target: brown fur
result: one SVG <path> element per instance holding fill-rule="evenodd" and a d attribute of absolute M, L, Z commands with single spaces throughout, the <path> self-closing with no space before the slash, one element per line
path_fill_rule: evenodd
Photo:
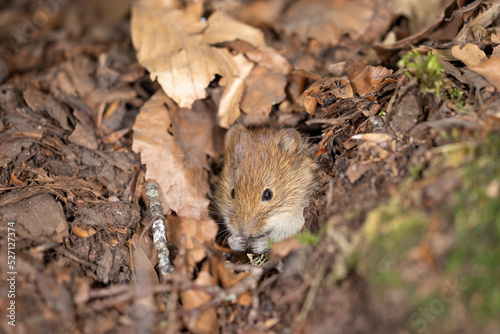
<path fill-rule="evenodd" d="M 225 163 L 215 193 L 215 197 L 218 208 L 231 234 L 247 239 L 269 234 L 268 219 L 273 216 L 288 212 L 298 212 L 302 216 L 302 209 L 308 204 L 309 192 L 316 187 L 316 177 L 317 166 L 313 159 L 305 153 L 309 146 L 296 130 L 290 129 L 285 129 L 278 131 L 271 129 L 248 130 L 241 126 L 232 127 L 226 136 Z M 273 190 L 273 198 L 267 202 L 262 201 L 262 195 L 265 189 Z M 235 191 L 235 198 L 230 197 L 233 187 Z M 286 225 L 278 227 L 286 230 Z"/>

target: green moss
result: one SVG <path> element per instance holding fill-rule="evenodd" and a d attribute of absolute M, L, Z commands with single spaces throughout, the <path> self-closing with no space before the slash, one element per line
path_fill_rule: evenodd
<path fill-rule="evenodd" d="M 363 262 L 367 269 L 371 274 L 370 279 L 375 286 L 397 286 L 404 283 L 399 269 L 405 257 L 401 256 L 417 245 L 426 233 L 426 219 L 424 215 L 403 205 L 402 201 L 400 197 L 393 197 L 389 203 L 370 213 L 365 224 L 364 231 L 365 238 L 366 238 L 370 247 L 363 252 Z"/>
<path fill-rule="evenodd" d="M 298 234 L 295 236 L 298 241 L 302 244 L 307 245 L 317 246 L 319 243 L 321 237 L 320 234 L 314 234 L 309 231 L 305 231 L 305 232 Z"/>
<path fill-rule="evenodd" d="M 433 152 L 435 156 L 426 169 L 416 166 L 410 177 L 401 184 L 400 194 L 393 197 L 388 203 L 369 213 L 363 229 L 365 241 L 360 256 L 360 268 L 366 277 L 375 295 L 383 299 L 387 291 L 396 289 L 407 296 L 407 305 L 415 315 L 410 322 L 410 327 L 418 328 L 419 321 L 426 318 L 418 312 L 430 305 L 441 307 L 436 321 L 427 321 L 426 324 L 438 330 L 441 323 L 455 321 L 447 311 L 457 303 L 463 303 L 469 315 L 480 325 L 499 327 L 500 297 L 500 135 L 491 135 L 481 142 L 458 143 L 436 148 Z M 460 180 L 459 190 L 449 194 L 444 203 L 424 208 L 419 188 L 413 186 L 419 174 L 425 179 L 438 178 L 445 169 L 456 174 Z M 438 267 L 434 268 L 421 259 L 412 261 L 412 251 L 434 240 L 437 225 L 447 237 L 452 238 L 452 242 L 438 259 Z M 442 295 L 449 284 L 454 287 L 455 299 L 449 302 Z M 427 285 L 411 276 L 403 275 L 418 267 Z"/>
<path fill-rule="evenodd" d="M 464 186 L 458 195 L 458 201 L 452 212 L 457 235 L 457 239 L 449 254 L 446 264 L 446 270 L 449 275 L 460 277 L 465 286 L 464 295 L 472 313 L 479 321 L 486 322 L 500 314 L 500 206 L 500 198 L 496 184 L 500 184 L 500 136 L 494 135 L 489 137 L 485 142 L 477 147 L 475 154 L 475 159 L 464 166 L 462 177 Z"/>
<path fill-rule="evenodd" d="M 442 90 L 446 83 L 443 66 L 439 62 L 439 56 L 433 54 L 429 51 L 426 56 L 421 54 L 416 50 L 414 50 L 404 55 L 403 55 L 398 63 L 398 65 L 404 74 L 411 78 L 414 77 L 418 78 L 420 85 L 421 92 L 428 93 L 426 92 L 434 93 L 439 98 Z"/>

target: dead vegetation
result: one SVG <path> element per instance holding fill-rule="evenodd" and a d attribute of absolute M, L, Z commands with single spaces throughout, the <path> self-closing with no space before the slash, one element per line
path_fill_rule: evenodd
<path fill-rule="evenodd" d="M 500 40 L 499 1 L 428 0 L 408 1 L 242 1 L 224 0 L 205 2 L 92 0 L 83 2 L 19 0 L 0 5 L 0 247 L 2 331 L 8 333 L 181 333 L 496 333 L 500 328 L 499 275 L 500 151 Z M 218 234 L 219 227 L 210 208 L 210 194 L 222 165 L 224 129 L 237 122 L 250 127 L 294 127 L 311 138 L 320 167 L 320 187 L 305 210 L 306 232 L 273 245 L 267 259 L 250 260 L 231 253 Z M 147 180 L 155 179 L 166 220 L 169 248 L 175 271 L 159 276 L 145 188 Z"/>

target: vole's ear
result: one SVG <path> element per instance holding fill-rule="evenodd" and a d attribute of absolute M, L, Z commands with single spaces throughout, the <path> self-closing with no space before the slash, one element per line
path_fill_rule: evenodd
<path fill-rule="evenodd" d="M 226 147 L 230 147 L 235 145 L 238 141 L 242 134 L 246 132 L 246 128 L 242 125 L 233 125 L 227 132 L 225 136 L 225 143 Z"/>
<path fill-rule="evenodd" d="M 278 142 L 278 146 L 283 150 L 287 152 L 292 153 L 299 151 L 301 147 L 302 143 L 301 134 L 300 136 L 299 132 L 294 129 L 282 129 L 280 132 L 280 137 Z"/>

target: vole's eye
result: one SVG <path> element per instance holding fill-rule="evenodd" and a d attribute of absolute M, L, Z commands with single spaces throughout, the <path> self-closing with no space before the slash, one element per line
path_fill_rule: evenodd
<path fill-rule="evenodd" d="M 262 201 L 266 202 L 271 200 L 273 198 L 273 194 L 272 190 L 268 189 L 265 189 L 262 195 Z"/>
<path fill-rule="evenodd" d="M 234 199 L 235 197 L 235 191 L 234 187 L 231 191 L 231 198 Z"/>

